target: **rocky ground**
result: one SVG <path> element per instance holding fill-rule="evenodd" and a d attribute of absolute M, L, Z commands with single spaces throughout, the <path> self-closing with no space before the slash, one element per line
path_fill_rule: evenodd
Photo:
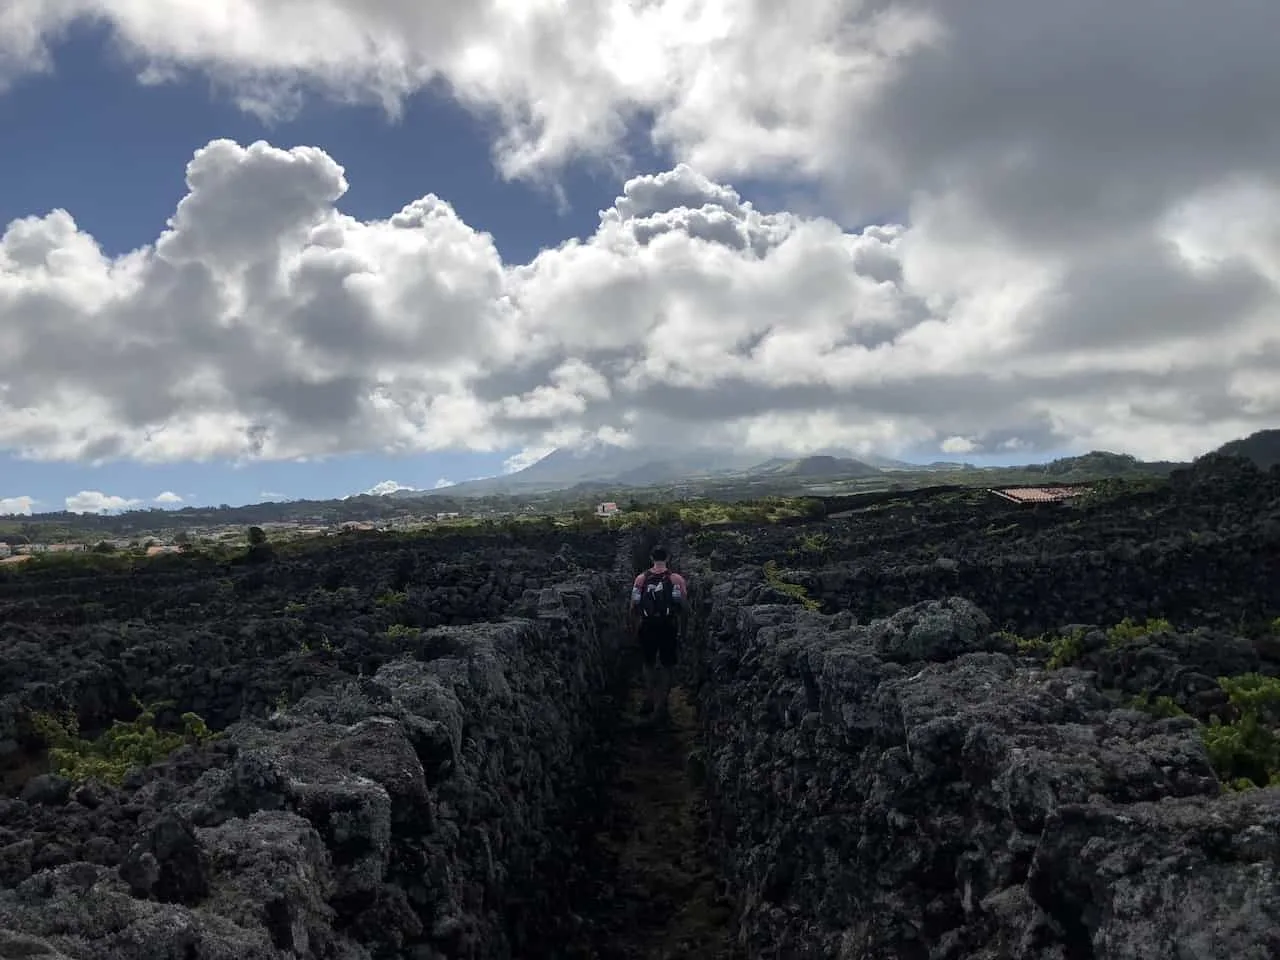
<path fill-rule="evenodd" d="M 707 836 L 707 817 L 700 787 L 704 775 L 698 725 L 694 710 L 683 689 L 672 690 L 670 720 L 659 725 L 640 715 L 641 687 L 631 686 L 619 731 L 617 765 L 609 795 L 611 816 L 597 836 L 595 848 L 600 857 L 595 896 L 583 905 L 591 933 L 582 960 L 678 960 L 695 957 L 710 960 L 744 960 L 729 934 L 734 905 L 718 875 Z"/>
<path fill-rule="evenodd" d="M 1280 470 L 1263 475 L 1234 460 L 1209 460 L 1158 488 L 1045 507 L 1017 507 L 980 492 L 931 492 L 840 503 L 842 517 L 782 527 L 662 531 L 693 586 L 697 613 L 669 726 L 653 730 L 636 717 L 635 659 L 622 627 L 625 587 L 655 535 L 572 534 L 525 540 L 366 540 L 234 565 L 175 555 L 128 574 L 64 570 L 0 573 L 0 741 L 0 955 L 79 960 L 315 960 L 773 958 L 1059 960 L 1280 956 L 1280 787 L 1265 786 L 1280 768 Z"/>

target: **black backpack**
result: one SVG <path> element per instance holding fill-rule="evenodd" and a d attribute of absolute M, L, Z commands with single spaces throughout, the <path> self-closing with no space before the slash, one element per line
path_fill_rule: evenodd
<path fill-rule="evenodd" d="M 679 605 L 674 596 L 674 587 L 669 571 L 655 572 L 651 571 L 646 574 L 640 597 L 640 613 L 646 619 L 666 620 L 678 616 Z"/>

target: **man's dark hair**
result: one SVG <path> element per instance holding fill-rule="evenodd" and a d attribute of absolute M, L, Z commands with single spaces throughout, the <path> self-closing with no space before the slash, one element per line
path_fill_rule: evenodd
<path fill-rule="evenodd" d="M 655 546 L 651 552 L 651 560 L 658 562 L 665 562 L 668 558 L 668 553 L 665 547 L 659 546 Z"/>

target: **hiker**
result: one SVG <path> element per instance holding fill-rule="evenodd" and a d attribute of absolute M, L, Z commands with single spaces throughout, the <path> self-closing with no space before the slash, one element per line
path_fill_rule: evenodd
<path fill-rule="evenodd" d="M 632 587 L 630 612 L 631 628 L 638 637 L 643 655 L 646 696 L 641 709 L 644 714 L 655 713 L 660 720 L 666 717 L 673 672 L 677 662 L 679 642 L 684 635 L 687 622 L 687 605 L 688 589 L 686 579 L 668 568 L 668 553 L 664 547 L 656 547 L 651 551 L 651 567 L 636 577 Z"/>

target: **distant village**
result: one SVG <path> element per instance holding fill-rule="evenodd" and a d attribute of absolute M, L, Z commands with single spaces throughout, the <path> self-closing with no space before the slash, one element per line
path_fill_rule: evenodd
<path fill-rule="evenodd" d="M 143 553 L 148 556 L 180 552 L 191 545 L 242 544 L 247 526 L 259 526 L 270 539 L 281 540 L 363 532 L 406 532 L 423 529 L 452 521 L 502 520 L 539 512 L 531 505 L 518 512 L 482 512 L 463 515 L 458 512 L 441 512 L 419 515 L 406 515 L 372 521 L 355 520 L 335 521 L 319 516 L 253 524 L 243 522 L 191 527 L 176 531 L 161 530 L 124 537 L 101 538 L 90 535 L 77 539 L 43 542 L 24 536 L 0 536 L 0 564 L 19 563 L 41 554 L 88 552 L 110 553 L 121 552 Z M 987 488 L 988 493 L 1014 503 L 1029 504 L 1065 501 L 1079 496 L 1086 488 L 1082 485 L 1007 488 Z M 592 513 L 605 521 L 622 513 L 618 502 L 606 501 L 597 504 Z M 848 514 L 831 514 L 835 518 Z"/>
<path fill-rule="evenodd" d="M 166 531 L 129 537 L 86 538 L 59 542 L 33 541 L 24 536 L 0 536 L 0 564 L 19 563 L 38 555 L 85 552 L 142 552 L 149 556 L 179 552 L 193 544 L 242 543 L 247 524 L 236 523 L 183 529 L 176 532 Z M 350 521 L 334 522 L 319 516 L 257 524 L 269 538 L 282 539 L 329 536 L 348 532 L 407 532 L 463 519 L 460 512 L 438 512 L 430 514 L 403 516 L 375 521 Z M 595 516 L 606 520 L 620 513 L 619 505 L 612 501 L 599 503 L 594 510 Z M 516 514 L 477 513 L 466 516 L 467 520 L 504 519 Z M 535 512 L 535 508 L 527 507 L 526 512 Z"/>

